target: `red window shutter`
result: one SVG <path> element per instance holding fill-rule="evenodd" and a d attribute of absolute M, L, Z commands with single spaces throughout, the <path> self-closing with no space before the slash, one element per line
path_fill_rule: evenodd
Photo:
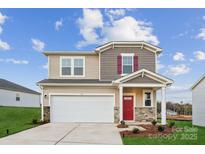
<path fill-rule="evenodd" d="M 122 57 L 123 56 L 119 55 L 117 57 L 117 68 L 118 74 L 122 74 Z"/>
<path fill-rule="evenodd" d="M 134 57 L 134 71 L 138 71 L 139 67 L 138 56 L 136 54 Z"/>

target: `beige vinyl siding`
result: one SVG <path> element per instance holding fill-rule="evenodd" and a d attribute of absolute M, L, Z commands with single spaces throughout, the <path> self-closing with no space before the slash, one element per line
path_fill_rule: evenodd
<path fill-rule="evenodd" d="M 83 79 L 98 79 L 99 77 L 99 59 L 97 55 L 86 55 L 82 57 L 86 57 L 85 58 L 85 77 L 61 77 L 60 74 L 60 55 L 50 55 L 48 59 L 49 61 L 49 74 L 48 78 L 51 79 L 74 79 L 78 78 Z M 70 55 L 73 57 L 78 56 L 76 55 Z"/>
<path fill-rule="evenodd" d="M 44 86 L 44 95 L 47 95 L 47 97 L 42 98 L 44 99 L 43 102 L 44 106 L 49 106 L 49 94 L 54 93 L 64 94 L 69 93 L 82 93 L 80 94 L 87 93 L 85 94 L 92 93 L 90 94 L 96 93 L 100 94 L 107 93 L 114 93 L 115 95 L 115 107 L 119 107 L 119 89 L 116 87 L 92 86 Z M 152 90 L 151 88 L 134 88 L 131 87 L 127 88 L 123 88 L 123 93 L 134 93 L 136 100 L 135 108 L 136 107 L 143 107 L 143 90 Z M 156 92 L 154 89 L 153 92 L 153 107 L 156 107 Z"/>
<path fill-rule="evenodd" d="M 136 53 L 138 56 L 139 65 L 139 69 L 145 69 L 155 72 L 156 66 L 155 59 L 156 61 L 155 53 L 147 50 L 145 49 L 138 48 L 134 47 L 136 48 L 116 48 L 110 49 L 101 53 L 100 58 L 101 58 L 100 61 L 101 71 L 100 69 L 101 79 L 104 80 L 113 80 L 117 79 L 121 77 L 117 72 L 117 56 L 121 53 Z"/>
<path fill-rule="evenodd" d="M 132 88 L 128 87 L 130 88 L 124 88 L 123 91 L 125 93 L 134 93 L 135 97 L 135 101 L 136 101 L 135 107 L 143 107 L 143 90 L 152 90 L 152 89 L 147 88 L 149 89 L 141 88 Z M 153 92 L 153 107 L 156 107 L 156 92 L 154 89 Z"/>
<path fill-rule="evenodd" d="M 54 86 L 56 87 L 52 86 L 44 86 L 44 95 L 45 95 L 49 96 L 50 93 L 65 93 L 63 94 L 70 93 L 81 93 L 79 94 L 88 93 L 114 93 L 115 95 L 115 106 L 119 106 L 119 90 L 115 87 L 95 86 Z M 49 104 L 49 97 L 45 97 L 47 98 L 44 98 L 44 106 L 48 106 Z"/>

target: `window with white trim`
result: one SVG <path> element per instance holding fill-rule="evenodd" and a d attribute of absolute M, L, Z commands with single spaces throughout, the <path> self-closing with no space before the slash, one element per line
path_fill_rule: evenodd
<path fill-rule="evenodd" d="M 79 57 L 78 59 L 74 59 L 74 75 L 83 75 L 83 59 L 82 58 L 80 59 Z"/>
<path fill-rule="evenodd" d="M 143 92 L 144 98 L 144 106 L 147 107 L 151 107 L 152 105 L 152 99 L 153 95 L 152 97 L 152 91 L 150 90 L 146 90 Z"/>
<path fill-rule="evenodd" d="M 20 101 L 20 94 L 18 93 L 16 93 L 16 101 Z"/>
<path fill-rule="evenodd" d="M 61 76 L 71 76 L 69 77 L 76 76 L 84 76 L 84 58 L 82 57 L 62 57 L 61 60 Z"/>
<path fill-rule="evenodd" d="M 61 62 L 61 75 L 69 75 L 67 76 L 71 75 L 71 58 L 63 58 Z"/>
<path fill-rule="evenodd" d="M 131 54 L 132 55 L 128 54 L 123 54 L 122 57 L 122 74 L 129 74 L 133 72 L 133 55 Z"/>

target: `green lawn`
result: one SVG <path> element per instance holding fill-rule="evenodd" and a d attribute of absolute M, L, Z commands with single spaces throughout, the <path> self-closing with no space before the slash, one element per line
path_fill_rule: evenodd
<path fill-rule="evenodd" d="M 148 137 L 126 137 L 122 139 L 124 144 L 131 145 L 204 145 L 205 143 L 205 127 L 192 126 L 192 125 L 191 121 L 175 121 L 176 126 L 179 128 L 184 128 L 184 130 L 175 132 L 175 133 L 166 137 L 158 137 L 154 138 Z"/>
<path fill-rule="evenodd" d="M 32 119 L 38 119 L 39 122 L 40 118 L 40 108 L 34 108 L 16 107 L 4 107 L 0 106 L 0 137 L 8 136 L 7 135 L 6 130 L 9 129 L 9 134 L 11 134 L 27 129 L 34 127 L 40 125 L 38 124 L 32 124 Z"/>

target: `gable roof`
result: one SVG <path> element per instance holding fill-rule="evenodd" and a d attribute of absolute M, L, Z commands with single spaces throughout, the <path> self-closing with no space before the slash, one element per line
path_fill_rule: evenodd
<path fill-rule="evenodd" d="M 145 69 L 140 69 L 142 70 L 137 71 L 125 76 L 120 78 L 120 79 L 115 80 L 114 83 L 123 83 L 128 81 L 132 79 L 141 75 L 141 76 L 145 76 L 144 75 L 150 78 L 152 78 L 152 79 L 167 85 L 171 85 L 173 82 L 173 80 L 169 79 L 168 78 L 156 73 L 150 71 Z"/>
<path fill-rule="evenodd" d="M 191 88 L 193 90 L 204 78 L 205 80 L 205 74 L 198 80 L 197 80 Z"/>
<path fill-rule="evenodd" d="M 159 54 L 162 52 L 162 49 L 156 46 L 146 42 L 142 41 L 112 41 L 97 47 L 95 50 L 95 52 L 100 53 L 98 52 L 102 52 L 110 48 L 119 47 L 117 46 L 122 47 L 122 46 L 129 47 L 135 47 L 146 48 L 148 50 L 156 53 Z"/>
<path fill-rule="evenodd" d="M 33 94 L 40 95 L 40 93 L 35 91 L 22 86 L 17 84 L 4 79 L 0 79 L 0 89 L 9 90 L 19 92 L 21 92 Z"/>

